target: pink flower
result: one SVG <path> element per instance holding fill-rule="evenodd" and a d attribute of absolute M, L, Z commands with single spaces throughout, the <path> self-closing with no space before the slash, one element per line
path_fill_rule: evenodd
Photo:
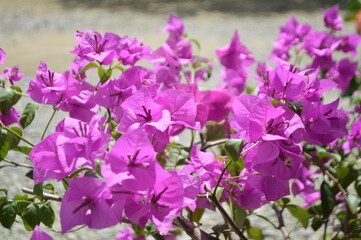
<path fill-rule="evenodd" d="M 42 230 L 38 225 L 34 228 L 34 229 L 33 233 L 29 240 L 53 240 L 53 238 L 43 231 Z"/>
<path fill-rule="evenodd" d="M 342 17 L 338 15 L 339 6 L 337 5 L 334 6 L 328 10 L 323 10 L 324 14 L 324 22 L 325 26 L 335 31 L 337 30 L 341 30 L 343 28 Z"/>
<path fill-rule="evenodd" d="M 106 184 L 99 179 L 91 177 L 79 177 L 81 178 L 69 179 L 69 188 L 62 200 L 60 213 L 62 233 L 69 231 L 72 227 L 83 224 L 87 224 L 89 228 L 98 229 L 106 228 L 118 224 L 117 215 L 121 215 L 121 212 L 116 212 L 112 210 L 111 206 L 107 200 L 111 198 L 111 194 L 106 187 Z"/>
<path fill-rule="evenodd" d="M 5 64 L 6 55 L 7 55 L 5 51 L 4 50 L 0 48 L 0 64 Z"/>
<path fill-rule="evenodd" d="M 17 81 L 21 80 L 25 75 L 26 74 L 19 73 L 19 69 L 18 66 L 14 66 L 13 68 L 6 68 L 5 67 L 3 75 L 2 73 L 1 76 L 10 80 L 11 85 L 14 85 L 14 82 Z"/>

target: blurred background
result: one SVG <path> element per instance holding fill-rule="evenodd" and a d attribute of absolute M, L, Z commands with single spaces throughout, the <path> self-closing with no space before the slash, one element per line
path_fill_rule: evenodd
<path fill-rule="evenodd" d="M 73 49 L 76 42 L 73 34 L 77 30 L 93 30 L 102 33 L 109 31 L 122 36 L 126 35 L 144 40 L 144 44 L 149 45 L 154 49 L 161 45 L 166 38 L 168 34 L 156 32 L 165 26 L 169 13 L 173 13 L 183 18 L 185 26 L 185 31 L 190 37 L 198 40 L 201 44 L 201 49 L 196 54 L 210 58 L 215 57 L 215 49 L 228 44 L 235 30 L 238 30 L 242 43 L 253 53 L 256 60 L 266 61 L 271 50 L 273 41 L 278 37 L 280 26 L 285 24 L 292 15 L 301 23 L 308 23 L 318 30 L 323 30 L 323 17 L 321 9 L 327 9 L 338 3 L 342 10 L 346 8 L 348 1 L 323 0 L 185 0 L 78 0 L 0 0 L 0 47 L 7 52 L 6 64 L 0 67 L 0 72 L 5 67 L 19 66 L 20 72 L 25 73 L 26 77 L 20 84 L 24 92 L 27 88 L 29 79 L 35 77 L 36 71 L 40 61 L 46 62 L 49 68 L 58 72 L 66 71 L 73 57 L 69 52 Z M 6 176 L 3 169 L 0 173 L 0 188 L 8 188 L 10 197 L 16 193 L 20 193 L 22 187 L 32 187 L 32 182 L 24 177 L 25 170 L 17 168 L 6 168 Z M 110 229 L 95 231 L 85 229 L 62 236 L 58 233 L 46 231 L 56 239 L 112 239 L 120 229 L 119 225 Z M 36 125 L 27 130 L 26 135 L 35 142 L 39 140 L 39 133 L 50 117 L 50 107 L 42 106 L 38 112 L 35 121 Z M 26 232 L 20 222 L 14 224 L 12 231 L 0 227 L 0 239 L 29 239 L 31 232 Z M 305 231 L 296 222 L 291 230 L 296 239 L 319 239 L 319 235 L 313 234 L 309 229 Z M 208 214 L 205 229 L 220 220 L 217 214 Z M 281 236 L 273 229 L 265 229 L 266 239 L 277 239 Z M 347 22 L 342 33 L 351 33 L 355 31 L 354 22 Z M 214 86 L 218 80 L 219 68 L 216 67 L 209 86 Z M 17 107 L 22 110 L 27 101 L 22 101 Z M 58 222 L 53 228 L 60 230 Z M 25 163 L 27 159 L 15 159 Z M 50 128 L 50 132 L 55 128 L 55 123 Z M 18 156 L 13 155 L 14 159 Z"/>

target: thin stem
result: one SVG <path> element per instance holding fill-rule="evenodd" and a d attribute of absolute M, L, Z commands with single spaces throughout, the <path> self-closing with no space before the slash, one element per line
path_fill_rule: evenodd
<path fill-rule="evenodd" d="M 278 219 L 279 224 L 278 229 L 281 230 L 281 231 L 283 235 L 285 240 L 290 240 L 290 237 L 288 232 L 284 224 L 284 221 L 282 213 L 283 213 L 283 210 L 280 210 L 276 204 L 274 203 L 271 205 L 275 212 Z"/>
<path fill-rule="evenodd" d="M 209 195 L 208 195 L 210 200 L 214 203 L 216 208 L 220 211 L 222 215 L 227 222 L 235 233 L 236 234 L 243 240 L 247 240 L 247 239 L 236 225 L 234 222 L 222 206 L 218 201 L 216 197 L 210 190 L 206 189 Z"/>
<path fill-rule="evenodd" d="M 22 136 L 15 132 L 10 128 L 5 125 L 0 121 L 0 126 L 6 130 L 10 132 L 25 142 L 31 146 L 34 147 L 35 145 L 31 143 L 31 142 L 24 138 Z"/>
<path fill-rule="evenodd" d="M 242 155 L 250 150 L 256 146 L 261 142 L 259 141 L 258 140 L 255 144 L 241 152 L 240 155 Z"/>
<path fill-rule="evenodd" d="M 193 223 L 187 219 L 181 216 L 174 218 L 173 224 L 184 230 L 187 235 L 193 240 L 218 240 L 218 238 L 212 236 L 202 230 Z"/>
<path fill-rule="evenodd" d="M 47 193 L 43 193 L 43 198 L 46 200 L 52 200 L 56 201 L 61 202 L 62 199 L 63 198 L 52 194 Z M 27 188 L 23 187 L 22 190 L 22 192 L 33 195 L 35 195 L 32 189 Z"/>
<path fill-rule="evenodd" d="M 333 176 L 330 172 L 327 166 L 323 165 L 321 162 L 317 161 L 310 155 L 306 152 L 303 153 L 303 154 L 306 158 L 314 163 L 320 168 L 322 172 L 330 178 L 336 185 L 344 197 L 345 197 L 349 194 L 347 192 L 342 186 L 336 177 Z"/>
<path fill-rule="evenodd" d="M 72 230 L 65 232 L 68 233 L 75 232 L 80 230 L 86 227 L 87 227 L 87 225 L 83 225 L 79 227 Z M 61 233 L 63 232 L 58 230 L 52 229 L 50 230 L 57 233 Z"/>
<path fill-rule="evenodd" d="M 73 173 L 69 176 L 69 179 L 73 178 L 79 173 L 83 171 L 92 171 L 93 169 L 92 167 L 88 166 L 84 166 L 78 169 Z"/>
<path fill-rule="evenodd" d="M 41 140 L 43 140 L 45 136 L 47 130 L 50 125 L 50 124 L 53 119 L 56 112 L 56 110 L 54 107 L 53 112 L 45 128 L 41 137 Z"/>
<path fill-rule="evenodd" d="M 18 163 L 7 159 L 3 159 L 2 161 L 9 163 L 15 166 L 23 167 L 32 169 L 33 167 L 33 166 L 25 164 Z"/>
<path fill-rule="evenodd" d="M 218 179 L 215 187 L 213 193 L 216 194 L 217 189 L 220 183 L 223 178 L 223 176 L 229 166 L 232 162 L 233 161 L 229 161 L 222 171 L 219 178 Z M 260 141 L 257 142 L 250 147 L 240 153 L 240 155 L 242 155 L 247 152 L 253 148 L 258 144 L 259 144 Z"/>
<path fill-rule="evenodd" d="M 223 138 L 225 139 L 220 139 L 204 145 L 201 149 L 201 151 L 204 151 L 209 148 L 215 146 L 225 143 L 228 139 L 229 138 Z"/>
<path fill-rule="evenodd" d="M 328 217 L 325 221 L 324 227 L 323 240 L 326 240 L 327 230 L 329 220 Z"/>
<path fill-rule="evenodd" d="M 154 232 L 151 234 L 154 239 L 159 240 L 165 240 L 164 236 L 162 235 L 158 232 Z"/>
<path fill-rule="evenodd" d="M 217 187 L 218 189 L 220 183 L 223 178 L 223 176 L 229 166 L 232 162 L 233 161 L 229 161 L 225 167 L 223 169 L 221 173 L 219 178 L 218 179 L 214 189 L 213 194 L 216 194 L 217 190 Z"/>

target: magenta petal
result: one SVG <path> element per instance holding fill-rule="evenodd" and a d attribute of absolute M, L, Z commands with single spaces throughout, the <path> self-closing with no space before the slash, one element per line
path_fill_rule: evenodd
<path fill-rule="evenodd" d="M 42 230 L 38 225 L 37 225 L 34 229 L 33 233 L 30 238 L 29 240 L 53 240 L 53 238 L 43 231 Z"/>

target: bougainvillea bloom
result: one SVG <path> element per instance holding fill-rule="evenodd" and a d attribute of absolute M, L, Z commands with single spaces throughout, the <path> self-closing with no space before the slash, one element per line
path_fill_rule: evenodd
<path fill-rule="evenodd" d="M 89 61 L 93 61 L 95 60 L 104 65 L 108 65 L 112 63 L 114 59 L 117 46 L 120 40 L 119 36 L 115 34 L 107 32 L 103 36 L 97 32 L 87 30 L 80 32 L 76 32 L 75 35 L 79 45 L 76 45 L 74 50 L 70 52 L 77 55 L 80 57 L 85 59 Z"/>
<path fill-rule="evenodd" d="M 12 67 L 14 68 L 6 68 L 5 67 L 3 75 L 2 73 L 1 76 L 9 80 L 12 85 L 14 85 L 14 82 L 17 81 L 21 80 L 25 75 L 26 74 L 19 73 L 19 67 L 17 66 Z"/>
<path fill-rule="evenodd" d="M 15 110 L 14 108 L 10 108 L 6 115 L 2 114 L 1 110 L 0 113 L 0 120 L 4 125 L 8 126 L 14 123 L 17 123 L 20 127 L 19 116 L 20 118 L 20 113 Z"/>
<path fill-rule="evenodd" d="M 236 69 L 240 67 L 245 67 L 250 65 L 253 64 L 254 60 L 253 55 L 249 51 L 240 41 L 240 39 L 237 30 L 234 34 L 230 44 L 224 47 L 217 50 L 216 54 L 220 59 L 221 64 L 227 68 L 234 69 Z"/>
<path fill-rule="evenodd" d="M 324 10 L 324 22 L 325 26 L 335 31 L 336 30 L 340 30 L 343 28 L 342 17 L 338 15 L 339 6 L 337 5 L 334 6 L 328 10 Z"/>
<path fill-rule="evenodd" d="M 302 120 L 305 126 L 304 130 L 300 130 L 303 134 L 304 140 L 312 144 L 321 145 L 328 144 L 332 142 L 343 135 L 347 133 L 346 125 L 348 121 L 348 115 L 343 111 L 337 109 L 339 103 L 339 99 L 335 100 L 335 101 L 325 105 L 320 102 L 311 103 L 307 101 L 302 102 L 303 108 L 301 115 Z"/>
<path fill-rule="evenodd" d="M 6 54 L 6 52 L 2 49 L 0 47 L 0 64 L 5 64 Z"/>
<path fill-rule="evenodd" d="M 43 231 L 42 230 L 38 225 L 34 228 L 33 233 L 34 234 L 32 234 L 29 240 L 53 240 L 53 238 Z"/>
<path fill-rule="evenodd" d="M 60 216 L 62 231 L 63 234 L 75 226 L 84 224 L 88 225 L 89 228 L 98 229 L 106 228 L 114 225 L 118 223 L 116 214 L 121 214 L 121 212 L 114 212 L 109 204 L 107 200 L 111 198 L 111 194 L 107 188 L 105 183 L 99 179 L 91 177 L 81 177 L 69 180 L 69 186 L 68 190 L 64 196 L 61 203 Z"/>

